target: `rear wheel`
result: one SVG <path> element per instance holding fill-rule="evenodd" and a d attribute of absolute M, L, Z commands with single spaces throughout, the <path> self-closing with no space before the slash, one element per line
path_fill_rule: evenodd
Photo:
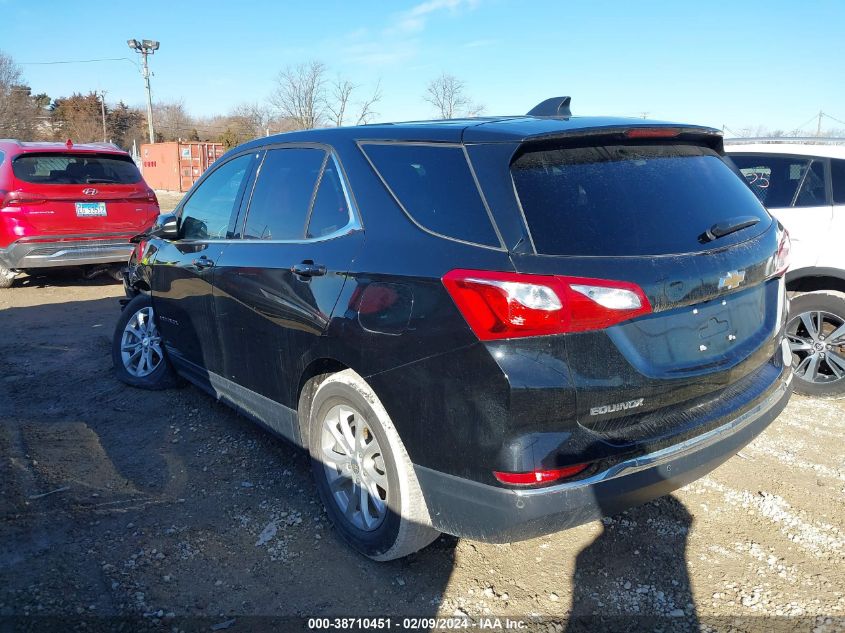
<path fill-rule="evenodd" d="M 839 397 L 845 396 L 845 294 L 831 291 L 804 293 L 791 300 L 790 317 L 787 327 L 787 336 L 793 356 L 793 367 L 795 375 L 795 389 L 798 393 L 814 396 Z"/>
<path fill-rule="evenodd" d="M 149 295 L 140 294 L 126 305 L 114 331 L 112 346 L 112 356 L 117 378 L 127 384 L 136 387 L 154 390 L 162 389 L 178 385 L 179 381 L 166 356 L 158 329 L 155 313 Z"/>
<path fill-rule="evenodd" d="M 428 511 L 411 462 L 392 422 L 378 399 L 363 379 L 350 369 L 329 376 L 321 383 L 315 393 L 309 417 L 309 444 L 313 471 L 319 492 L 331 520 L 344 540 L 361 553 L 375 560 L 384 561 L 400 558 L 425 547 L 438 537 L 439 533 L 431 527 Z"/>
<path fill-rule="evenodd" d="M 0 288 L 10 288 L 13 284 L 14 279 L 17 275 L 17 273 L 8 269 L 4 267 L 0 266 Z"/>

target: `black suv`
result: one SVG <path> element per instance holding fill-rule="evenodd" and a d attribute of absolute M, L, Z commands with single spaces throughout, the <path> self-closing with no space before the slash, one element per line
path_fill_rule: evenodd
<path fill-rule="evenodd" d="M 705 474 L 735 453 L 780 414 L 791 392 L 790 353 L 783 340 L 788 239 L 723 156 L 722 137 L 710 128 L 622 119 L 570 117 L 565 98 L 546 101 L 528 115 L 310 130 L 260 139 L 233 149 L 207 172 L 171 215 L 163 216 L 149 234 L 141 237 L 126 276 L 128 300 L 115 332 L 113 357 L 119 379 L 137 387 L 162 388 L 184 377 L 310 453 L 318 489 L 338 533 L 366 556 L 385 561 L 415 552 L 444 532 L 492 542 L 518 540 L 574 526 L 662 495 Z"/>

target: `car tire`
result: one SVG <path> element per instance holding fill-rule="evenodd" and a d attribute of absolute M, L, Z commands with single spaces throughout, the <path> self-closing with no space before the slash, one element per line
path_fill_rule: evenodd
<path fill-rule="evenodd" d="M 161 343 L 151 297 L 146 294 L 139 294 L 126 305 L 115 328 L 112 344 L 112 358 L 116 376 L 121 381 L 131 386 L 151 390 L 158 390 L 179 386 L 181 382 L 172 367 Z"/>
<path fill-rule="evenodd" d="M 797 393 L 810 396 L 836 398 L 845 397 L 845 329 L 833 339 L 829 337 L 845 325 L 845 293 L 834 291 L 819 291 L 797 295 L 791 301 L 786 334 L 793 352 L 793 368 L 795 372 L 794 388 Z"/>
<path fill-rule="evenodd" d="M 18 274 L 4 267 L 0 266 L 0 289 L 10 288 L 13 284 L 14 280 Z"/>
<path fill-rule="evenodd" d="M 316 388 L 308 417 L 308 443 L 314 475 L 320 495 L 329 517 L 342 539 L 363 555 L 378 561 L 389 561 L 412 554 L 433 542 L 441 534 L 432 527 L 425 501 L 412 464 L 401 440 L 385 409 L 367 383 L 352 370 L 345 370 L 326 377 Z"/>
<path fill-rule="evenodd" d="M 126 265 L 114 265 L 109 267 L 108 273 L 111 278 L 118 282 L 122 282 L 124 277 L 123 276 L 124 270 L 126 269 Z"/>

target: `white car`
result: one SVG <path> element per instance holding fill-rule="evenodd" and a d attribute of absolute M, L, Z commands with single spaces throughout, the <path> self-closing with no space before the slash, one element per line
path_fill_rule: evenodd
<path fill-rule="evenodd" d="M 790 318 L 787 331 L 792 349 L 797 391 L 808 395 L 845 396 L 845 144 L 804 139 L 789 141 L 774 140 L 754 143 L 726 141 L 726 151 L 745 177 L 751 189 L 768 209 L 787 228 L 792 241 L 791 266 L 786 278 L 791 297 Z"/>

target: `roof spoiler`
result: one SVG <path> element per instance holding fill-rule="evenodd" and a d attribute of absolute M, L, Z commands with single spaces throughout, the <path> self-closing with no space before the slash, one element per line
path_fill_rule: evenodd
<path fill-rule="evenodd" d="M 571 97 L 567 96 L 548 98 L 537 105 L 528 112 L 526 116 L 543 117 L 568 117 L 572 116 L 570 109 Z"/>

